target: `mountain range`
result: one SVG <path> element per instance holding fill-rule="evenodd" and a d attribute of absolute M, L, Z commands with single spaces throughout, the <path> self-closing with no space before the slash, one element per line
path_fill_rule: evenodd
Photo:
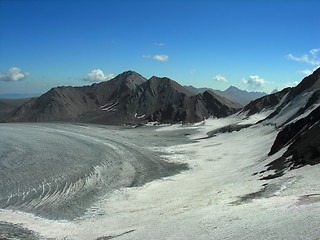
<path fill-rule="evenodd" d="M 234 86 L 231 86 L 227 89 L 223 91 L 219 90 L 215 90 L 210 88 L 196 88 L 192 86 L 183 86 L 195 94 L 203 93 L 203 92 L 207 91 L 211 91 L 216 94 L 220 96 L 228 99 L 232 101 L 233 102 L 237 103 L 242 106 L 244 106 L 256 99 L 264 96 L 268 94 L 264 92 L 250 92 L 243 90 L 241 90 Z"/>
<path fill-rule="evenodd" d="M 90 123 L 111 124 L 142 124 L 148 122 L 173 123 L 179 122 L 188 123 L 198 122 L 209 117 L 225 117 L 238 111 L 241 107 L 239 104 L 233 102 L 210 91 L 206 91 L 198 94 L 193 93 L 178 83 L 168 78 L 160 78 L 154 76 L 148 79 L 133 71 L 127 71 L 108 81 L 83 87 L 59 87 L 53 88 L 46 93 L 37 98 L 31 99 L 2 118 L 2 121 L 9 122 L 28 122 L 51 121 L 77 121 Z"/>
<path fill-rule="evenodd" d="M 285 149 L 284 153 L 266 166 L 268 170 L 274 170 L 273 174 L 261 178 L 268 179 L 283 175 L 286 171 L 306 165 L 320 163 L 320 67 L 312 74 L 304 78 L 296 87 L 288 88 L 261 97 L 252 101 L 242 108 L 240 104 L 232 101 L 211 90 L 205 89 L 197 89 L 190 87 L 184 87 L 169 78 L 152 77 L 148 79 L 133 71 L 125 72 L 108 81 L 83 87 L 56 87 L 39 97 L 17 100 L 0 100 L 0 117 L 2 122 L 29 122 L 52 121 L 72 121 L 89 123 L 112 124 L 118 125 L 128 124 L 132 125 L 143 124 L 150 122 L 165 123 L 195 123 L 211 117 L 223 118 L 235 113 L 241 117 L 246 118 L 256 114 L 267 116 L 256 124 L 262 124 L 273 125 L 278 132 L 277 136 L 269 153 L 270 156 L 278 153 L 281 149 Z M 231 87 L 224 92 L 225 96 L 234 92 L 240 96 L 244 91 Z M 238 130 L 246 126 L 237 127 L 231 126 L 223 131 L 229 131 Z M 259 95 L 265 93 L 254 93 Z"/>

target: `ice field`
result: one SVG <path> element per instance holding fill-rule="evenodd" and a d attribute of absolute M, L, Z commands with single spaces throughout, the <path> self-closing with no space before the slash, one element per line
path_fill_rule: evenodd
<path fill-rule="evenodd" d="M 270 157 L 267 155 L 277 134 L 274 126 L 258 124 L 237 131 L 215 134 L 208 139 L 207 133 L 228 125 L 246 125 L 255 123 L 264 116 L 256 115 L 244 120 L 237 116 L 233 116 L 223 119 L 210 119 L 198 124 L 134 128 L 116 128 L 92 125 L 54 124 L 7 124 L 0 125 L 1 132 L 6 131 L 6 137 L 1 136 L 1 158 L 11 159 L 8 164 L 15 164 L 23 156 L 29 156 L 22 151 L 28 151 L 32 163 L 26 171 L 16 172 L 12 176 L 1 169 L 1 176 L 7 176 L 1 184 L 9 189 L 1 189 L 1 202 L 0 221 L 19 225 L 33 231 L 43 238 L 66 239 L 263 239 L 318 239 L 320 235 L 320 192 L 319 165 L 307 166 L 287 172 L 284 176 L 268 180 L 259 180 L 269 172 L 261 173 L 267 164 L 283 153 L 285 149 Z M 57 162 L 39 171 L 34 158 L 42 153 L 45 162 L 53 155 Z M 21 131 L 23 136 L 34 135 L 42 144 L 34 146 L 30 138 L 21 137 Z M 75 160 L 68 163 L 60 158 L 62 153 Z M 53 140 L 49 148 L 45 140 L 51 135 Z M 67 143 L 71 137 L 74 144 L 71 149 Z M 10 151 L 20 155 L 10 158 Z M 5 150 L 9 144 L 14 150 Z M 28 146 L 20 150 L 19 145 Z M 115 162 L 111 160 L 116 158 L 121 159 Z M 75 201 L 77 207 L 71 206 Z M 19 181 L 13 180 L 20 176 Z"/>

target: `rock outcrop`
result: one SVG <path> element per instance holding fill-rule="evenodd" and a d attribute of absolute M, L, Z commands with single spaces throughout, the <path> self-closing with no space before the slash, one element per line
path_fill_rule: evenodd
<path fill-rule="evenodd" d="M 306 77 L 294 88 L 287 88 L 281 91 L 261 98 L 254 101 L 249 104 L 242 110 L 242 114 L 250 115 L 267 110 L 271 110 L 271 114 L 261 121 L 264 124 L 273 124 L 279 131 L 268 155 L 272 155 L 287 146 L 287 149 L 283 155 L 267 165 L 267 170 L 273 170 L 276 172 L 262 179 L 267 179 L 280 176 L 284 174 L 285 170 L 290 170 L 310 164 L 311 165 L 320 163 L 320 67 L 314 73 Z"/>

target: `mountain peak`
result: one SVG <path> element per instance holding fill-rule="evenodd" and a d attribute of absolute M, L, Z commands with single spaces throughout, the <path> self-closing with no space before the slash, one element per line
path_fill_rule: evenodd
<path fill-rule="evenodd" d="M 141 75 L 136 72 L 129 70 L 130 71 L 126 71 L 118 75 L 114 78 L 109 81 L 113 82 L 117 82 L 117 84 L 124 83 L 129 83 L 135 85 L 139 85 L 147 81 L 148 80 Z"/>
<path fill-rule="evenodd" d="M 168 80 L 166 81 L 170 80 L 170 79 L 166 77 L 162 77 L 152 76 L 149 80 L 153 81 L 156 80 Z"/>
<path fill-rule="evenodd" d="M 242 90 L 234 86 L 231 86 L 223 92 L 228 93 L 236 93 L 234 92 L 238 93 L 242 92 L 246 92 L 248 91 Z"/>
<path fill-rule="evenodd" d="M 148 81 L 152 86 L 158 88 L 163 87 L 167 88 L 169 86 L 174 89 L 189 96 L 193 95 L 193 93 L 189 90 L 181 85 L 175 81 L 171 79 L 166 77 L 162 77 L 152 76 Z"/>
<path fill-rule="evenodd" d="M 226 91 L 237 90 L 239 91 L 240 89 L 236 87 L 231 85 L 228 89 L 224 90 Z"/>
<path fill-rule="evenodd" d="M 122 73 L 117 75 L 116 77 L 119 77 L 124 78 L 132 76 L 137 77 L 141 77 L 143 76 L 138 73 L 134 71 L 130 70 L 129 70 L 127 71 L 126 71 Z"/>
<path fill-rule="evenodd" d="M 207 93 L 196 96 L 177 82 L 166 77 L 161 78 L 154 76 L 148 80 L 139 74 L 133 71 L 126 71 L 111 80 L 89 86 L 79 87 L 59 87 L 52 89 L 38 98 L 31 100 L 12 112 L 5 115 L 1 120 L 6 121 L 48 121 L 71 120 L 85 122 L 111 124 L 131 124 L 144 123 L 148 121 L 154 121 L 170 123 L 183 122 L 187 123 L 200 121 L 211 116 L 219 117 L 223 117 L 234 113 L 237 109 L 226 100 L 211 93 Z"/>
<path fill-rule="evenodd" d="M 319 89 L 320 87 L 320 66 L 319 68 L 315 70 L 312 74 L 306 77 L 294 88 L 293 89 L 294 91 L 292 92 L 296 95 L 299 94 L 304 91 L 308 90 L 312 90 Z"/>
<path fill-rule="evenodd" d="M 223 91 L 219 90 L 216 90 L 208 88 L 197 88 L 190 86 L 186 86 L 184 87 L 195 94 L 202 93 L 208 90 L 209 90 L 220 96 L 228 99 L 235 103 L 239 104 L 243 106 L 247 105 L 250 101 L 254 100 L 263 96 L 267 94 L 263 92 L 249 92 L 245 90 L 242 90 L 234 86 L 231 86 L 227 89 Z"/>

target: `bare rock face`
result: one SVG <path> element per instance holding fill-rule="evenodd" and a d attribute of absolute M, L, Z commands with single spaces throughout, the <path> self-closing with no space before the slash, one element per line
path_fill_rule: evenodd
<path fill-rule="evenodd" d="M 247 112 L 248 115 L 252 115 L 261 112 L 262 110 L 266 110 L 271 109 L 278 105 L 283 97 L 290 91 L 290 88 L 286 88 L 279 92 L 278 92 L 268 95 L 262 97 L 250 102 L 250 103 L 245 106 L 242 110 L 242 112 Z"/>
<path fill-rule="evenodd" d="M 273 161 L 267 165 L 267 170 L 275 170 L 274 174 L 272 174 L 262 179 L 268 179 L 276 177 L 282 176 L 287 169 L 290 170 L 302 167 L 306 165 L 314 165 L 320 163 L 320 126 L 319 122 L 320 116 L 320 107 L 318 107 L 307 117 L 299 120 L 286 126 L 283 130 L 280 131 L 270 151 L 269 156 L 275 153 L 285 146 L 289 146 L 286 152 L 279 158 Z"/>
<path fill-rule="evenodd" d="M 269 95 L 256 100 L 247 105 L 242 111 L 250 115 L 268 109 L 274 111 L 266 118 L 262 122 L 266 124 L 273 124 L 280 130 L 268 155 L 272 155 L 284 147 L 288 147 L 285 153 L 279 158 L 267 165 L 267 170 L 275 170 L 275 173 L 264 178 L 267 179 L 280 176 L 288 169 L 293 169 L 307 165 L 311 165 L 320 163 L 320 67 L 313 74 L 303 79 L 295 88 L 288 88 L 274 94 Z"/>
<path fill-rule="evenodd" d="M 264 110 L 274 110 L 264 121 L 267 123 L 274 123 L 277 127 L 281 127 L 303 114 L 309 111 L 312 107 L 320 102 L 319 94 L 320 86 L 320 67 L 314 73 L 309 76 L 305 77 L 296 87 L 292 88 L 286 88 L 279 92 L 265 96 L 254 101 L 245 106 L 241 112 L 248 115 L 252 115 L 260 112 Z"/>
<path fill-rule="evenodd" d="M 171 103 L 166 107 L 161 108 L 149 116 L 148 119 L 150 121 L 157 121 L 161 120 L 167 123 L 178 122 L 189 123 L 198 122 L 203 120 L 209 117 L 225 117 L 234 113 L 239 110 L 239 106 L 226 99 L 225 99 L 209 91 L 193 96 L 189 97 L 185 95 L 183 96 L 174 103 L 175 104 Z"/>
<path fill-rule="evenodd" d="M 12 111 L 23 104 L 29 100 L 31 99 L 29 98 L 22 98 L 16 99 L 4 98 L 0 98 L 0 119 L 5 116 Z"/>
<path fill-rule="evenodd" d="M 76 117 L 80 114 L 95 106 L 94 102 L 81 88 L 65 87 L 57 87 L 59 88 L 54 88 L 38 98 L 34 98 L 29 101 L 14 111 L 7 117 L 6 121 L 21 121 L 32 122 L 47 121 L 62 120 L 71 119 Z"/>
<path fill-rule="evenodd" d="M 185 88 L 176 82 L 168 78 L 159 78 L 154 76 L 148 80 L 134 71 L 128 71 L 117 76 L 109 81 L 82 87 L 58 87 L 52 89 L 38 98 L 32 99 L 13 111 L 1 120 L 8 122 L 28 122 L 51 121 L 59 121 L 63 120 L 105 124 L 134 124 L 145 123 L 149 121 L 166 122 L 170 123 L 181 122 L 187 123 L 200 121 L 211 116 L 220 117 L 224 117 L 237 111 L 239 106 L 211 92 L 206 92 L 201 94 L 195 95 Z"/>

